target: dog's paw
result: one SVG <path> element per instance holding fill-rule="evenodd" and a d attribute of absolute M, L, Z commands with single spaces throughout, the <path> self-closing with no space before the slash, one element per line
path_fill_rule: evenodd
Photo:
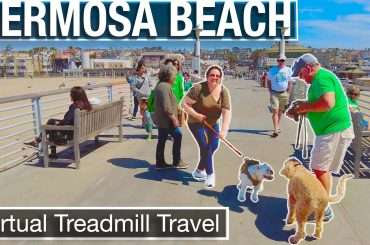
<path fill-rule="evenodd" d="M 294 218 L 290 218 L 286 219 L 286 225 L 290 225 L 295 223 L 296 221 L 296 219 Z"/>
<path fill-rule="evenodd" d="M 322 235 L 322 232 L 320 231 L 315 231 L 315 232 L 312 236 L 316 239 L 318 240 L 321 239 Z"/>
<path fill-rule="evenodd" d="M 301 238 L 295 235 L 293 235 L 288 238 L 288 242 L 291 244 L 297 244 L 304 238 Z"/>
<path fill-rule="evenodd" d="M 245 202 L 246 200 L 245 193 L 244 195 L 241 193 L 239 193 L 237 197 L 237 200 L 240 202 Z"/>
<path fill-rule="evenodd" d="M 259 201 L 259 200 L 258 196 L 254 196 L 252 195 L 251 194 L 250 199 L 253 203 L 258 203 Z"/>

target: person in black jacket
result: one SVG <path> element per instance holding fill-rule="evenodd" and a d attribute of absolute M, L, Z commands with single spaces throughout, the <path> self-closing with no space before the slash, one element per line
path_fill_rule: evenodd
<path fill-rule="evenodd" d="M 91 105 L 83 88 L 78 86 L 76 86 L 71 89 L 70 94 L 71 99 L 72 103 L 69 107 L 68 111 L 64 115 L 63 119 L 56 119 L 52 118 L 47 121 L 47 125 L 60 125 L 58 126 L 67 125 L 74 125 L 74 111 L 77 109 L 90 111 L 92 109 Z M 73 134 L 69 131 L 47 131 L 47 136 L 49 140 L 57 144 L 73 138 Z M 38 145 L 41 141 L 41 135 L 30 142 L 26 142 L 23 144 L 34 147 L 38 147 Z M 51 152 L 50 158 L 56 158 L 56 145 L 50 146 Z"/>

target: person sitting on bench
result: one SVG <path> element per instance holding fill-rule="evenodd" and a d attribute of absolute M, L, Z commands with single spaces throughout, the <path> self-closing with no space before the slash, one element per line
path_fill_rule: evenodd
<path fill-rule="evenodd" d="M 90 111 L 92 107 L 83 88 L 78 86 L 74 86 L 70 92 L 70 96 L 72 103 L 62 119 L 56 119 L 52 118 L 47 121 L 47 125 L 59 125 L 57 126 L 66 125 L 74 125 L 74 119 L 75 109 L 85 110 Z M 73 132 L 61 130 L 62 131 L 52 131 L 46 132 L 49 140 L 50 141 L 57 145 L 61 145 L 65 144 L 67 140 L 71 140 L 73 137 Z M 23 143 L 28 146 L 37 147 L 41 141 L 42 137 L 40 135 L 30 142 Z M 57 146 L 53 145 L 49 147 L 51 151 L 50 158 L 56 158 L 56 147 Z"/>

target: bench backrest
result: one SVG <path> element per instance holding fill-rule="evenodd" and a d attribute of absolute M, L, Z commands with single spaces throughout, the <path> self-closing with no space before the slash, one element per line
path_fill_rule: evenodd
<path fill-rule="evenodd" d="M 121 122 L 122 118 L 122 114 L 123 100 L 121 100 L 100 106 L 90 111 L 85 111 L 75 110 L 75 123 L 74 138 L 80 141 L 96 135 L 107 129 L 109 129 L 115 126 L 119 126 Z"/>

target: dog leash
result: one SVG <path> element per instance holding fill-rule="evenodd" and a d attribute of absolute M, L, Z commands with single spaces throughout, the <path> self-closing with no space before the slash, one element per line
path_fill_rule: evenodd
<path fill-rule="evenodd" d="M 302 115 L 300 116 L 299 117 L 298 132 L 297 133 L 296 142 L 294 147 L 297 151 L 300 147 L 300 142 L 302 146 L 302 158 L 304 159 L 308 159 L 308 141 L 307 124 L 307 120 L 305 116 Z M 301 136 L 302 134 L 303 141 L 301 142 Z M 302 130 L 302 124 L 303 126 L 303 133 Z"/>
<path fill-rule="evenodd" d="M 246 156 L 238 149 L 233 144 L 223 137 L 221 137 L 219 133 L 206 121 L 204 119 L 203 123 L 206 127 L 214 133 L 223 143 L 239 157 L 241 158 L 245 158 Z M 249 159 L 254 159 L 252 158 L 246 157 Z"/>

